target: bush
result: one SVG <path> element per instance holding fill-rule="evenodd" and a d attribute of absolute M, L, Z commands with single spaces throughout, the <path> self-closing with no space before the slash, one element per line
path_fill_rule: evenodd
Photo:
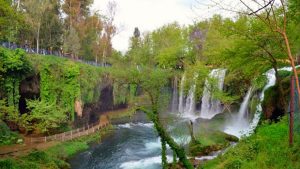
<path fill-rule="evenodd" d="M 15 169 L 19 168 L 18 164 L 13 160 L 11 159 L 7 159 L 3 160 L 0 160 L 0 169 Z"/>
<path fill-rule="evenodd" d="M 7 145 L 16 143 L 19 138 L 20 138 L 18 134 L 14 132 L 12 132 L 9 128 L 4 122 L 0 120 L 0 145 Z"/>

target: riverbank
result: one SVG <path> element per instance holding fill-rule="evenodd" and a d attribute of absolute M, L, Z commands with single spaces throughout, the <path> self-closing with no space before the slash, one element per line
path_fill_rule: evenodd
<path fill-rule="evenodd" d="M 267 168 L 278 169 L 286 168 L 291 169 L 300 168 L 300 163 L 298 159 L 300 159 L 299 138 L 295 137 L 295 142 L 293 146 L 289 146 L 288 138 L 288 119 L 285 115 L 278 123 L 271 123 L 267 121 L 258 127 L 255 133 L 249 137 L 243 139 L 235 146 L 231 148 L 223 155 L 218 156 L 217 158 L 210 161 L 205 162 L 198 168 L 211 169 L 250 169 L 254 168 L 259 169 L 263 169 Z"/>
<path fill-rule="evenodd" d="M 89 144 L 95 142 L 100 142 L 102 138 L 107 134 L 113 129 L 111 125 L 106 128 L 100 130 L 100 131 L 90 135 L 81 137 L 73 140 L 55 144 L 51 147 L 44 150 L 35 150 L 26 155 L 18 157 L 7 157 L 0 160 L 0 169 L 17 169 L 21 168 L 24 169 L 57 168 L 66 169 L 71 167 L 66 161 L 67 159 L 76 154 L 89 148 Z"/>
<path fill-rule="evenodd" d="M 109 134 L 112 129 L 113 131 L 113 127 L 114 126 L 110 125 L 102 129 L 97 132 L 84 136 L 68 141 L 63 142 L 55 141 L 39 144 L 33 144 L 28 146 L 20 145 L 14 145 L 15 151 L 4 156 L 1 157 L 4 158 L 0 160 L 0 169 L 16 169 L 20 168 L 24 169 L 45 168 L 63 168 L 63 169 L 71 167 L 66 161 L 74 155 L 78 153 L 88 149 L 91 143 L 99 143 L 105 135 Z M 101 118 L 100 123 L 104 124 L 109 123 L 108 121 L 117 119 L 125 117 L 130 117 L 134 115 L 134 112 L 132 108 L 129 108 L 106 112 L 103 114 L 109 118 Z M 4 148 L 2 147 L 3 152 Z"/>

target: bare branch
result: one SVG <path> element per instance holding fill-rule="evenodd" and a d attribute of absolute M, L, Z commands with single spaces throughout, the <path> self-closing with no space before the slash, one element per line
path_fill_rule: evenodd
<path fill-rule="evenodd" d="M 254 11 L 248 15 L 254 15 L 252 14 L 257 13 L 262 10 L 269 6 L 274 0 L 270 0 L 268 3 L 255 11 Z M 244 4 L 246 3 L 241 2 Z"/>

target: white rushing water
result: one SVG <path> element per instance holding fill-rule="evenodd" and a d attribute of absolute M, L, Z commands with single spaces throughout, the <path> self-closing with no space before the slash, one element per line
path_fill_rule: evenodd
<path fill-rule="evenodd" d="M 252 92 L 252 87 L 250 87 L 247 92 L 240 107 L 238 114 L 232 115 L 232 117 L 228 122 L 224 130 L 224 132 L 238 137 L 240 138 L 244 133 L 242 132 L 249 127 L 248 112 L 248 107 Z"/>
<path fill-rule="evenodd" d="M 209 80 L 206 80 L 203 93 L 201 108 L 201 112 L 200 117 L 206 119 L 210 119 L 221 112 L 222 111 L 222 107 L 220 101 L 212 98 L 210 88 L 211 90 L 211 87 L 208 81 Z M 224 81 L 226 73 L 226 69 L 213 69 L 209 75 L 210 78 L 214 78 L 217 79 L 217 87 L 219 90 L 223 90 Z"/>
<path fill-rule="evenodd" d="M 275 85 L 276 81 L 275 70 L 273 69 L 271 69 L 265 73 L 266 76 L 268 80 L 268 82 L 263 89 L 260 96 L 260 103 L 257 105 L 255 115 L 254 113 L 254 117 L 248 128 L 243 131 L 244 135 L 247 136 L 251 135 L 256 127 L 259 121 L 262 111 L 262 104 L 261 106 L 263 99 L 264 101 L 264 92 L 270 87 Z M 278 70 L 285 70 L 287 67 L 283 68 Z"/>
<path fill-rule="evenodd" d="M 178 110 L 178 101 L 179 103 L 178 98 L 178 81 L 176 75 L 173 81 L 173 89 L 172 100 L 171 111 L 173 112 L 177 112 Z"/>
<path fill-rule="evenodd" d="M 241 129 L 237 124 L 235 127 L 231 127 L 230 129 L 230 126 L 225 128 L 224 132 L 234 135 L 238 137 L 244 136 L 248 136 L 252 134 L 254 130 L 257 126 L 262 112 L 262 102 L 264 99 L 264 92 L 270 87 L 274 86 L 276 82 L 275 70 L 273 69 L 269 69 L 265 74 L 268 80 L 267 84 L 264 87 L 260 95 L 260 103 L 257 105 L 256 110 L 256 111 L 252 120 L 250 123 L 245 123 L 249 125 Z M 279 71 L 283 70 L 288 71 L 292 71 L 292 68 L 290 67 L 284 67 L 277 70 Z M 234 123 L 241 123 L 238 121 Z M 248 106 L 249 105 L 245 106 L 248 107 Z M 298 65 L 297 67 L 299 67 Z"/>
<path fill-rule="evenodd" d="M 195 105 L 196 107 L 195 100 L 195 96 L 196 84 L 196 80 L 198 76 L 198 74 L 195 74 L 193 79 L 193 83 L 189 91 L 188 95 L 186 99 L 185 106 L 183 112 L 184 112 L 183 115 L 184 118 L 187 118 L 194 121 L 194 120 L 198 118 L 198 117 L 195 113 Z"/>
<path fill-rule="evenodd" d="M 195 98 L 196 84 L 196 80 L 198 77 L 197 73 L 194 75 L 193 82 L 190 88 L 187 96 L 185 97 L 184 93 L 185 73 L 182 77 L 180 86 L 179 99 L 178 111 L 180 112 L 183 118 L 186 118 L 193 121 L 199 118 L 211 119 L 213 117 L 217 114 L 221 113 L 222 109 L 222 107 L 220 101 L 212 98 L 212 94 L 210 90 L 213 87 L 209 84 L 208 80 L 206 80 L 203 93 L 201 109 L 201 113 L 199 114 L 196 113 L 196 103 L 197 99 Z M 217 83 L 216 87 L 220 90 L 224 89 L 223 88 L 226 71 L 226 69 L 213 69 L 209 75 L 210 78 L 215 78 Z"/>
<path fill-rule="evenodd" d="M 180 88 L 180 92 L 179 101 L 178 110 L 181 114 L 183 118 L 189 119 L 193 121 L 199 117 L 199 115 L 196 115 L 195 112 L 195 105 L 196 107 L 195 99 L 196 81 L 198 74 L 195 74 L 193 80 L 193 82 L 190 88 L 187 96 L 185 98 L 184 93 L 184 88 L 185 78 L 185 74 L 182 76 Z"/>
<path fill-rule="evenodd" d="M 185 75 L 184 73 L 181 79 L 180 90 L 179 101 L 178 110 L 181 114 L 183 112 L 184 108 L 184 87 L 185 79 Z"/>
<path fill-rule="evenodd" d="M 125 169 L 156 169 L 156 167 L 153 167 L 153 164 L 161 164 L 161 156 L 154 156 L 156 157 L 151 157 L 143 159 L 138 160 L 134 160 L 122 163 L 120 166 L 120 168 Z M 167 156 L 167 160 L 170 164 L 172 161 L 172 156 Z"/>

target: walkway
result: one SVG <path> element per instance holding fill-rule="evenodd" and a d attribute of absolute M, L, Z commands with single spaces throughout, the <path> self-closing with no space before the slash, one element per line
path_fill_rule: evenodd
<path fill-rule="evenodd" d="M 23 154 L 30 151 L 34 149 L 40 150 L 44 150 L 57 144 L 61 142 L 71 140 L 76 138 L 94 133 L 99 130 L 108 126 L 110 123 L 108 119 L 107 115 L 101 115 L 100 118 L 99 123 L 94 124 L 85 126 L 81 128 L 74 129 L 74 130 L 62 133 L 49 136 L 41 137 L 26 137 L 25 140 L 25 144 L 19 145 L 12 145 L 1 147 L 0 152 L 0 157 L 5 156 L 17 156 Z"/>

